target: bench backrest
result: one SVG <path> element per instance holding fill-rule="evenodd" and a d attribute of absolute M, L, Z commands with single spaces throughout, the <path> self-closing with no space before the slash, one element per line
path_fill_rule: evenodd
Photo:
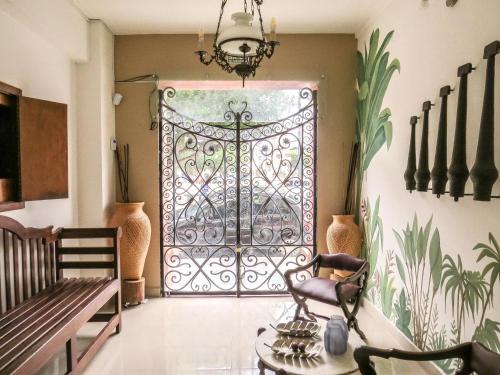
<path fill-rule="evenodd" d="M 25 300 L 56 282 L 56 267 L 55 244 L 56 240 L 52 226 L 40 229 L 32 228 L 26 228 L 18 222 L 8 217 L 0 216 L 0 313 L 10 310 Z"/>

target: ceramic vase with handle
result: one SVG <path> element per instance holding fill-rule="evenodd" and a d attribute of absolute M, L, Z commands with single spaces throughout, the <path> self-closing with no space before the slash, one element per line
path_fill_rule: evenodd
<path fill-rule="evenodd" d="M 326 351 L 330 354 L 336 355 L 340 355 L 344 354 L 347 350 L 348 337 L 349 333 L 348 331 L 348 327 L 343 317 L 334 315 L 327 323 L 324 335 L 324 346 Z"/>
<path fill-rule="evenodd" d="M 131 203 L 116 203 L 114 211 L 109 220 L 108 226 L 113 227 L 122 227 L 122 236 L 120 242 L 120 258 L 121 274 L 122 280 L 136 280 L 141 279 L 148 250 L 151 236 L 151 225 L 148 217 L 143 210 L 144 202 L 135 202 Z"/>

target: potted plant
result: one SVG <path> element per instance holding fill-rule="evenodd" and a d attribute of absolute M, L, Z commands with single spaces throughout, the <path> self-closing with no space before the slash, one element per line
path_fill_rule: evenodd
<path fill-rule="evenodd" d="M 131 202 L 129 196 L 129 144 L 123 146 L 123 156 L 118 145 L 115 152 L 120 190 L 122 201 L 116 203 L 108 223 L 109 227 L 122 227 L 122 236 L 120 240 L 120 260 L 122 284 L 122 302 L 126 305 L 132 303 L 141 303 L 145 297 L 145 282 L 142 275 L 151 237 L 151 226 L 149 218 L 143 210 L 144 202 Z"/>

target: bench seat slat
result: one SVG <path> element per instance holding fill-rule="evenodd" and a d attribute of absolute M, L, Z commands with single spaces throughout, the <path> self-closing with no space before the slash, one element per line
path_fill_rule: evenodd
<path fill-rule="evenodd" d="M 59 347 L 67 341 L 77 328 L 89 320 L 99 309 L 108 300 L 120 290 L 120 281 L 117 279 L 108 279 L 100 288 L 96 289 L 89 297 L 74 304 L 74 308 L 61 320 L 42 336 L 39 336 L 35 341 L 31 341 L 19 352 L 14 353 L 13 357 L 8 359 L 7 363 L 0 362 L 0 374 L 3 371 L 14 374 L 22 374 L 26 373 L 27 369 L 38 368 L 45 362 L 45 358 L 48 353 L 52 353 L 54 347 Z M 119 320 L 119 314 L 109 322 L 112 324 L 117 324 Z M 81 367 L 85 363 L 77 364 Z"/>
<path fill-rule="evenodd" d="M 21 304 L 10 310 L 0 316 L 0 330 L 7 324 L 8 324 L 18 317 L 27 314 L 31 313 L 31 310 L 39 308 L 45 303 L 49 301 L 54 296 L 54 292 L 58 289 L 65 287 L 71 281 L 67 279 L 64 279 L 48 288 L 25 301 Z"/>
<path fill-rule="evenodd" d="M 53 321 L 57 315 L 65 311 L 65 309 L 69 308 L 74 301 L 80 298 L 81 294 L 87 292 L 89 286 L 98 285 L 96 281 L 92 279 L 80 279 L 71 284 L 59 293 L 54 295 L 46 304 L 36 311 L 34 311 L 32 315 L 21 318 L 3 328 L 0 332 L 0 363 L 6 351 L 12 349 L 21 342 L 34 333 L 42 329 L 43 325 L 46 325 Z"/>
<path fill-rule="evenodd" d="M 9 344 L 8 347 L 0 347 L 0 373 L 4 372 L 6 367 L 11 365 L 15 362 L 17 357 L 25 355 L 30 352 L 30 348 L 38 343 L 42 343 L 46 341 L 45 337 L 51 332 L 63 328 L 71 318 L 77 316 L 84 308 L 101 295 L 103 291 L 116 281 L 108 278 L 98 278 L 94 279 L 77 279 L 73 282 L 76 284 L 78 280 L 84 280 L 83 286 L 77 286 L 77 291 L 71 295 L 68 300 L 61 301 L 57 304 L 55 309 L 51 309 L 52 314 L 39 319 L 37 326 L 34 330 L 24 331 L 22 335 L 17 335 L 14 342 Z M 65 292 L 60 289 L 59 294 Z"/>

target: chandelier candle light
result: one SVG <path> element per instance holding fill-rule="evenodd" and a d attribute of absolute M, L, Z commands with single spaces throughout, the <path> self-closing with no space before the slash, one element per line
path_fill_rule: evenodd
<path fill-rule="evenodd" d="M 199 56 L 200 61 L 205 65 L 209 65 L 214 61 L 225 71 L 229 73 L 235 72 L 243 80 L 243 88 L 245 85 L 245 80 L 250 76 L 255 76 L 256 71 L 264 57 L 270 58 L 273 56 L 275 48 L 279 43 L 276 39 L 276 21 L 273 16 L 271 23 L 271 29 L 269 40 L 266 37 L 264 30 L 261 10 L 262 0 L 250 0 L 250 10 L 247 1 L 248 0 L 244 0 L 244 6 L 243 11 L 234 13 L 231 18 L 235 24 L 221 31 L 221 24 L 225 6 L 228 0 L 222 0 L 221 9 L 213 44 L 213 53 L 209 54 L 207 51 L 203 50 L 204 42 L 204 34 L 200 31 L 198 37 L 198 51 L 194 52 Z M 259 19 L 260 28 L 252 26 L 256 12 Z"/>

